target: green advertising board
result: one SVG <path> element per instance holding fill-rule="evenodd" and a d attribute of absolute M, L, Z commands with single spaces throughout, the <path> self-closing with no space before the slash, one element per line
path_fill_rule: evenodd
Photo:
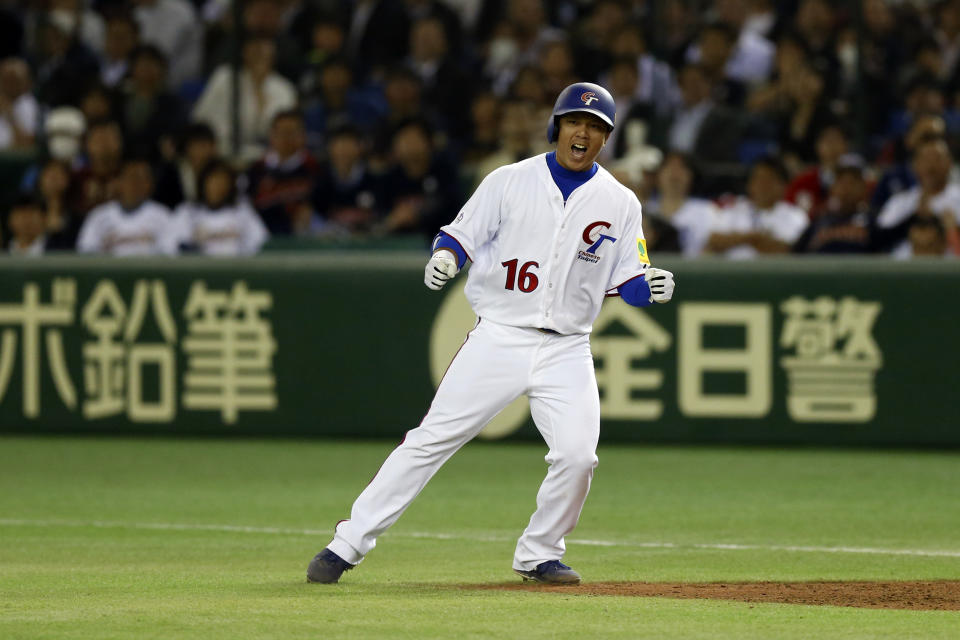
<path fill-rule="evenodd" d="M 423 254 L 406 252 L 329 252 L 264 256 L 248 260 L 174 259 L 120 260 L 71 256 L 0 261 L 0 431 L 9 432 L 385 437 L 397 439 L 418 424 L 447 365 L 476 319 L 462 295 L 463 276 L 440 294 L 422 286 Z M 938 445 L 960 445 L 960 423 L 953 408 L 958 377 L 960 268 L 949 262 L 896 262 L 879 259 L 819 260 L 795 258 L 758 261 L 659 261 L 658 265 L 676 272 L 677 290 L 672 304 L 636 309 L 613 297 L 604 304 L 592 337 L 601 401 L 603 441 L 635 441 Z M 538 438 L 523 398 L 506 409 L 484 432 L 484 438 Z"/>

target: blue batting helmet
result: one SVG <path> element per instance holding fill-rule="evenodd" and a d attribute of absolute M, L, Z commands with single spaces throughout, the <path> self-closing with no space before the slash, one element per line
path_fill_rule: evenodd
<path fill-rule="evenodd" d="M 548 122 L 547 131 L 548 142 L 555 142 L 558 134 L 557 117 L 572 112 L 587 112 L 595 115 L 605 122 L 613 130 L 615 123 L 616 107 L 612 96 L 606 89 L 599 85 L 592 83 L 583 82 L 570 85 L 559 94 Z"/>

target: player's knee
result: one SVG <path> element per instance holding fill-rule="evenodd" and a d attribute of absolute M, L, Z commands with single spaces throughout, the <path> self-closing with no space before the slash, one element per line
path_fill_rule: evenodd
<path fill-rule="evenodd" d="M 554 463 L 559 465 L 566 470 L 576 473 L 591 473 L 597 465 L 598 459 L 595 453 L 591 450 L 584 448 L 578 448 L 560 452 L 555 459 Z"/>

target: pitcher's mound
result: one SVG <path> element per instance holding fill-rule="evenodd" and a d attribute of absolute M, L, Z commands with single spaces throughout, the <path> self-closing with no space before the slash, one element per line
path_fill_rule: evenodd
<path fill-rule="evenodd" d="M 888 609 L 939 610 L 960 610 L 960 581 L 906 581 L 864 582 L 821 582 L 683 583 L 609 582 L 588 583 L 575 586 L 558 586 L 529 583 L 520 583 L 477 585 L 463 585 L 461 588 L 563 593 L 569 595 L 598 596 L 624 596 L 720 599 L 750 602 L 840 606 Z"/>

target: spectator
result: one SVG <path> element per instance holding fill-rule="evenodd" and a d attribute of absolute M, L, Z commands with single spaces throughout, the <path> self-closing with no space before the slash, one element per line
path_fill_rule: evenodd
<path fill-rule="evenodd" d="M 943 74 L 941 78 L 949 81 L 953 79 L 958 68 L 958 60 L 960 60 L 960 4 L 953 0 L 949 0 L 939 4 L 934 10 L 935 14 L 933 36 L 939 47 L 939 52 L 941 59 L 940 66 Z M 955 86 L 956 82 L 950 82 Z"/>
<path fill-rule="evenodd" d="M 834 178 L 829 189 L 829 198 L 825 201 L 822 214 L 813 221 L 795 245 L 794 252 L 813 254 L 857 254 L 873 252 L 874 246 L 873 222 L 868 202 L 863 159 L 854 154 L 847 154 L 838 158 L 834 166 Z"/>
<path fill-rule="evenodd" d="M 90 123 L 86 134 L 85 147 L 85 164 L 73 174 L 72 179 L 77 185 L 78 201 L 76 207 L 79 214 L 84 215 L 94 207 L 104 203 L 116 197 L 116 183 L 123 157 L 123 140 L 119 124 L 110 120 Z"/>
<path fill-rule="evenodd" d="M 800 237 L 808 225 L 808 218 L 803 210 L 783 200 L 787 177 L 786 169 L 777 158 L 767 157 L 756 162 L 750 170 L 746 196 L 739 196 L 719 209 L 706 246 L 706 251 L 722 254 L 732 258 L 749 258 L 761 254 L 775 254 L 788 252 Z"/>
<path fill-rule="evenodd" d="M 827 103 L 824 80 L 821 74 L 810 66 L 807 52 L 801 41 L 792 35 L 785 35 L 778 43 L 776 59 L 776 73 L 772 81 L 753 90 L 747 101 L 748 110 L 768 123 L 770 134 L 775 136 L 791 167 L 796 170 L 816 159 L 814 148 L 817 132 L 833 118 Z"/>
<path fill-rule="evenodd" d="M 28 256 L 39 256 L 46 252 L 46 237 L 44 219 L 44 212 L 42 204 L 29 195 L 21 195 L 10 208 L 7 221 L 11 236 L 8 246 L 8 251 L 11 255 Z"/>
<path fill-rule="evenodd" d="M 247 0 L 242 3 L 242 17 L 243 29 L 241 34 L 237 34 L 232 24 L 227 26 L 232 32 L 220 38 L 209 51 L 207 62 L 211 69 L 222 64 L 230 66 L 235 37 L 248 38 L 252 37 L 268 39 L 274 43 L 275 51 L 275 68 L 279 74 L 292 81 L 296 81 L 304 71 L 303 55 L 297 37 L 284 37 L 283 30 L 284 22 L 283 3 L 276 0 Z"/>
<path fill-rule="evenodd" d="M 31 92 L 31 81 L 28 66 L 21 58 L 6 58 L 0 62 L 0 150 L 33 148 L 39 117 L 39 106 L 36 99 Z"/>
<path fill-rule="evenodd" d="M 449 0 L 403 0 L 405 12 L 410 25 L 428 19 L 435 19 L 439 21 L 444 31 L 444 38 L 448 45 L 450 53 L 455 59 L 461 59 L 464 55 L 464 36 L 461 18 L 451 6 Z M 408 44 L 411 49 L 414 45 L 412 39 Z"/>
<path fill-rule="evenodd" d="M 920 217 L 910 223 L 908 235 L 910 247 L 909 256 L 922 256 L 941 257 L 947 255 L 957 256 L 960 251 L 958 245 L 960 238 L 957 233 L 957 228 L 949 217 Z"/>
<path fill-rule="evenodd" d="M 817 134 L 815 147 L 818 163 L 794 177 L 787 187 L 786 200 L 790 203 L 801 207 L 812 220 L 819 216 L 827 202 L 827 198 L 835 176 L 835 171 L 837 160 L 849 151 L 849 142 L 842 125 L 836 121 L 825 124 Z"/>
<path fill-rule="evenodd" d="M 363 75 L 377 76 L 406 56 L 408 49 L 409 20 L 405 8 L 400 0 L 356 0 L 352 5 L 347 34 L 346 53 L 355 64 L 358 72 Z"/>
<path fill-rule="evenodd" d="M 909 225 L 918 219 L 938 218 L 947 230 L 960 220 L 960 186 L 949 181 L 952 162 L 952 156 L 946 142 L 941 139 L 928 139 L 918 144 L 914 154 L 913 170 L 917 180 L 917 185 L 890 198 L 878 215 L 877 224 L 883 234 L 882 249 L 891 249 L 894 256 L 903 258 L 911 256 L 911 245 L 909 239 Z"/>
<path fill-rule="evenodd" d="M 205 255 L 218 256 L 252 255 L 257 253 L 268 237 L 268 233 L 261 219 L 246 200 L 237 196 L 237 174 L 229 164 L 219 160 L 209 162 L 198 178 L 200 197 L 198 202 L 190 201 L 182 203 L 174 213 L 172 224 L 181 245 Z"/>
<path fill-rule="evenodd" d="M 306 148 L 306 138 L 303 117 L 298 111 L 279 112 L 274 118 L 270 130 L 270 150 L 248 170 L 247 177 L 247 193 L 272 235 L 308 234 L 313 229 L 314 223 L 310 199 L 313 186 L 320 172 L 318 163 Z"/>
<path fill-rule="evenodd" d="M 135 0 L 134 16 L 140 28 L 140 39 L 142 43 L 154 45 L 159 48 L 170 62 L 168 78 L 171 86 L 176 90 L 185 82 L 199 77 L 202 69 L 203 51 L 203 35 L 202 23 L 198 18 L 192 4 L 184 0 Z"/>
<path fill-rule="evenodd" d="M 909 86 L 916 78 L 924 78 L 936 85 L 946 80 L 939 44 L 933 37 L 927 37 L 922 39 L 915 45 L 910 63 L 902 65 L 899 75 L 900 83 L 904 86 Z"/>
<path fill-rule="evenodd" d="M 412 118 L 424 118 L 435 128 L 440 128 L 436 112 L 425 104 L 423 97 L 423 88 L 419 77 L 407 68 L 400 66 L 391 69 L 387 74 L 384 84 L 384 95 L 388 109 L 377 125 L 374 149 L 374 161 L 379 164 L 384 164 L 387 160 L 392 142 L 393 133 L 398 126 Z"/>
<path fill-rule="evenodd" d="M 271 39 L 255 37 L 247 40 L 243 48 L 243 67 L 240 73 L 240 101 L 238 106 L 240 121 L 240 141 L 238 158 L 243 162 L 249 162 L 261 156 L 265 149 L 263 143 L 270 131 L 270 124 L 277 114 L 295 107 L 297 102 L 296 90 L 290 82 L 274 72 L 275 45 Z M 223 65 L 214 72 L 193 111 L 194 119 L 205 122 L 213 128 L 217 135 L 220 154 L 232 158 L 232 121 L 233 105 L 231 88 L 233 71 L 229 66 Z"/>
<path fill-rule="evenodd" d="M 638 103 L 650 104 L 654 106 L 657 117 L 662 118 L 668 117 L 681 102 L 680 91 L 675 80 L 673 71 L 668 64 L 659 60 L 648 51 L 646 38 L 638 25 L 628 24 L 620 28 L 615 34 L 610 44 L 610 53 L 614 62 L 634 59 L 637 68 L 634 101 Z M 615 80 L 608 74 L 601 77 L 601 85 L 610 87 Z"/>
<path fill-rule="evenodd" d="M 656 197 L 644 202 L 644 231 L 649 243 L 651 236 L 668 248 L 673 237 L 677 249 L 686 257 L 696 257 L 702 252 L 713 227 L 717 208 L 712 202 L 692 195 L 696 173 L 693 161 L 688 155 L 673 151 L 663 160 L 656 177 Z M 657 242 L 650 242 L 652 247 Z M 666 250 L 661 246 L 660 251 Z M 649 229 L 652 233 L 647 235 Z"/>
<path fill-rule="evenodd" d="M 421 120 L 411 120 L 399 126 L 393 137 L 392 152 L 394 163 L 383 178 L 383 205 L 387 213 L 378 230 L 382 233 L 402 233 L 419 232 L 431 239 L 445 220 L 452 219 L 462 204 L 459 193 L 457 172 L 454 164 L 435 151 L 429 126 Z"/>
<path fill-rule="evenodd" d="M 508 96 L 529 101 L 538 107 L 538 112 L 542 112 L 546 119 L 551 113 L 555 97 L 547 93 L 545 86 L 543 75 L 539 68 L 533 65 L 528 65 L 520 68 L 511 85 Z"/>
<path fill-rule="evenodd" d="M 195 202 L 199 199 L 198 177 L 208 163 L 216 157 L 216 139 L 213 131 L 206 123 L 192 123 L 181 133 L 177 156 L 170 162 L 162 163 L 159 173 L 154 199 L 172 209 L 184 201 Z"/>
<path fill-rule="evenodd" d="M 534 140 L 545 139 L 539 122 L 535 117 L 535 106 L 526 100 L 512 99 L 504 102 L 502 106 L 502 116 L 499 121 L 500 126 L 499 139 L 501 144 L 498 149 L 480 161 L 474 176 L 474 190 L 487 175 L 499 167 L 530 157 L 541 151 L 541 145 L 535 144 Z M 550 148 L 543 148 L 544 153 Z"/>
<path fill-rule="evenodd" d="M 722 188 L 725 172 L 724 165 L 738 162 L 737 151 L 743 129 L 740 118 L 730 109 L 715 103 L 711 96 L 711 89 L 708 77 L 700 65 L 687 65 L 680 72 L 679 79 L 682 96 L 682 105 L 667 129 L 667 148 L 694 156 L 705 175 L 705 189 L 711 193 Z"/>
<path fill-rule="evenodd" d="M 386 112 L 386 104 L 379 91 L 355 86 L 353 71 L 344 58 L 330 58 L 318 72 L 319 78 L 316 95 L 305 97 L 303 110 L 308 139 L 308 146 L 313 149 L 321 148 L 330 123 L 340 121 L 349 121 L 357 125 L 364 131 L 371 131 Z"/>
<path fill-rule="evenodd" d="M 597 78 L 603 70 L 608 68 L 612 61 L 611 44 L 617 33 L 629 19 L 626 6 L 617 0 L 599 0 L 590 4 L 587 15 L 570 29 L 568 29 L 567 38 L 573 49 L 572 58 L 577 78 Z M 565 88 L 560 86 L 557 92 Z"/>
<path fill-rule="evenodd" d="M 311 29 L 311 46 L 306 55 L 306 62 L 308 68 L 304 75 L 312 80 L 314 72 L 318 70 L 330 59 L 345 56 L 345 49 L 346 35 L 341 21 L 331 16 L 323 16 L 315 21 Z M 309 93 L 310 86 L 301 84 L 301 88 Z"/>
<path fill-rule="evenodd" d="M 488 76 L 494 79 L 494 88 L 498 95 L 503 95 L 512 83 L 516 74 L 523 66 L 536 64 L 541 50 L 547 43 L 563 39 L 565 33 L 547 24 L 542 0 L 508 0 L 506 17 L 497 27 L 493 37 L 488 46 L 488 52 L 485 70 Z"/>
<path fill-rule="evenodd" d="M 916 75 L 910 79 L 900 94 L 903 98 L 903 108 L 890 110 L 885 136 L 889 138 L 901 135 L 908 130 L 913 121 L 924 115 L 938 115 L 943 114 L 946 107 L 946 97 L 942 87 L 936 79 L 927 75 Z"/>
<path fill-rule="evenodd" d="M 342 124 L 331 131 L 328 146 L 328 159 L 316 182 L 312 197 L 313 207 L 323 221 L 322 232 L 331 234 L 364 232 L 373 228 L 379 208 L 377 200 L 378 181 L 369 169 L 362 132 L 351 124 Z"/>
<path fill-rule="evenodd" d="M 500 129 L 502 106 L 501 100 L 491 92 L 481 92 L 474 97 L 470 109 L 470 118 L 469 139 L 465 142 L 462 157 L 463 162 L 466 167 L 473 167 L 487 156 L 497 151 L 502 141 L 500 137 Z"/>
<path fill-rule="evenodd" d="M 737 40 L 737 32 L 727 24 L 715 22 L 707 25 L 702 29 L 696 43 L 687 57 L 689 63 L 698 63 L 707 79 L 711 88 L 711 95 L 718 103 L 737 108 L 743 104 L 746 94 L 746 84 L 742 79 L 731 76 L 728 71 Z"/>
<path fill-rule="evenodd" d="M 541 75 L 543 87 L 547 95 L 558 95 L 565 88 L 571 84 L 575 83 L 578 79 L 574 72 L 574 65 L 573 52 L 567 40 L 556 40 L 544 44 L 540 51 L 537 65 Z"/>
<path fill-rule="evenodd" d="M 449 44 L 443 22 L 437 17 L 426 17 L 415 21 L 412 25 L 410 35 L 410 54 L 407 60 L 407 67 L 419 78 L 422 88 L 424 100 L 448 116 L 448 132 L 459 140 L 465 136 L 468 124 L 468 112 L 473 92 L 472 83 L 465 73 L 461 64 L 451 56 Z"/>
<path fill-rule="evenodd" d="M 934 114 L 919 115 L 911 124 L 905 135 L 898 138 L 895 144 L 891 144 L 885 154 L 893 157 L 895 163 L 886 170 L 878 182 L 871 197 L 871 206 L 874 211 L 879 211 L 892 196 L 914 186 L 916 181 L 911 164 L 913 155 L 920 143 L 933 138 L 943 138 L 947 135 L 946 125 L 942 116 Z"/>
<path fill-rule="evenodd" d="M 609 135 L 606 144 L 599 157 L 601 162 L 614 158 L 621 158 L 626 154 L 631 146 L 642 146 L 656 137 L 655 143 L 662 147 L 665 141 L 660 134 L 662 130 L 658 125 L 655 106 L 650 103 L 641 101 L 637 98 L 639 79 L 637 75 L 637 65 L 632 58 L 620 58 L 615 61 L 607 73 L 607 86 L 615 100 L 617 115 L 617 126 Z M 642 133 L 631 136 L 623 135 L 632 128 L 639 129 Z"/>
<path fill-rule="evenodd" d="M 73 14 L 62 10 L 47 12 L 38 24 L 37 43 L 32 62 L 36 84 L 36 97 L 42 104 L 52 106 L 75 104 L 87 87 L 95 81 L 99 74 L 98 62 L 92 51 L 75 38 L 76 19 Z"/>
<path fill-rule="evenodd" d="M 98 253 L 116 256 L 128 256 L 166 254 L 173 255 L 177 253 L 178 238 L 173 227 L 169 209 L 150 199 L 153 185 L 152 170 L 148 160 L 140 158 L 130 158 L 123 162 L 117 183 L 117 197 L 91 211 L 81 227 L 77 243 L 77 251 L 84 253 Z"/>
<path fill-rule="evenodd" d="M 85 119 L 82 113 L 74 107 L 64 106 L 52 109 L 47 112 L 43 125 L 43 148 L 42 159 L 54 159 L 65 163 L 70 171 L 82 167 L 81 150 L 85 128 Z M 24 172 L 19 184 L 21 192 L 34 192 L 37 187 L 38 178 L 43 163 L 33 163 Z"/>
<path fill-rule="evenodd" d="M 105 24 L 101 14 L 91 8 L 85 0 L 49 0 L 49 10 L 63 13 L 71 16 L 75 22 L 75 35 L 88 49 L 98 55 L 103 52 L 105 40 Z"/>
<path fill-rule="evenodd" d="M 71 179 L 69 166 L 61 161 L 52 158 L 46 162 L 40 170 L 37 183 L 38 200 L 44 210 L 44 222 L 46 238 L 45 249 L 68 250 L 74 249 L 82 218 L 76 209 L 77 195 L 75 186 Z"/>
<path fill-rule="evenodd" d="M 857 57 L 859 68 L 859 91 L 869 95 L 871 108 L 863 114 L 868 120 L 863 124 L 870 133 L 881 133 L 888 123 L 888 115 L 896 102 L 896 83 L 890 80 L 897 77 L 897 71 L 907 58 L 908 42 L 914 37 L 907 25 L 898 21 L 893 8 L 884 0 L 861 0 L 863 32 L 856 46 L 859 51 Z"/>
<path fill-rule="evenodd" d="M 803 0 L 798 7 L 793 24 L 797 36 L 801 41 L 807 54 L 808 63 L 817 72 L 823 76 L 831 94 L 834 87 L 839 67 L 837 56 L 836 28 L 837 20 L 836 10 L 832 4 L 826 0 Z"/>
<path fill-rule="evenodd" d="M 65 106 L 52 109 L 47 114 L 44 124 L 44 134 L 46 143 L 47 154 L 52 158 L 65 163 L 73 170 L 78 161 L 86 127 L 86 120 L 82 112 L 73 107 Z"/>
<path fill-rule="evenodd" d="M 104 48 L 100 64 L 100 79 L 104 86 L 112 88 L 117 87 L 126 78 L 130 64 L 130 56 L 139 44 L 139 25 L 129 13 L 119 12 L 107 18 Z"/>
<path fill-rule="evenodd" d="M 184 107 L 179 98 L 166 90 L 166 80 L 167 64 L 162 52 L 152 45 L 141 45 L 131 55 L 130 79 L 125 88 L 120 108 L 127 150 L 135 154 L 148 157 L 155 162 L 160 158 L 162 147 L 173 144 L 172 136 L 182 128 L 187 120 Z"/>
<path fill-rule="evenodd" d="M 84 117 L 87 122 L 119 119 L 118 98 L 113 91 L 99 84 L 93 84 L 80 96 L 79 106 Z"/>
<path fill-rule="evenodd" d="M 662 24 L 658 26 L 658 34 L 665 59 L 673 68 L 679 69 L 686 63 L 688 51 L 695 41 L 697 33 L 698 17 L 697 9 L 692 2 L 666 2 L 664 8 L 662 18 Z"/>
<path fill-rule="evenodd" d="M 748 85 L 752 85 L 766 80 L 770 74 L 774 53 L 774 45 L 755 30 L 745 28 L 749 14 L 749 7 L 752 3 L 747 0 L 716 0 L 716 6 L 719 23 L 728 26 L 735 37 L 734 46 L 726 65 L 725 75 L 730 80 Z"/>

